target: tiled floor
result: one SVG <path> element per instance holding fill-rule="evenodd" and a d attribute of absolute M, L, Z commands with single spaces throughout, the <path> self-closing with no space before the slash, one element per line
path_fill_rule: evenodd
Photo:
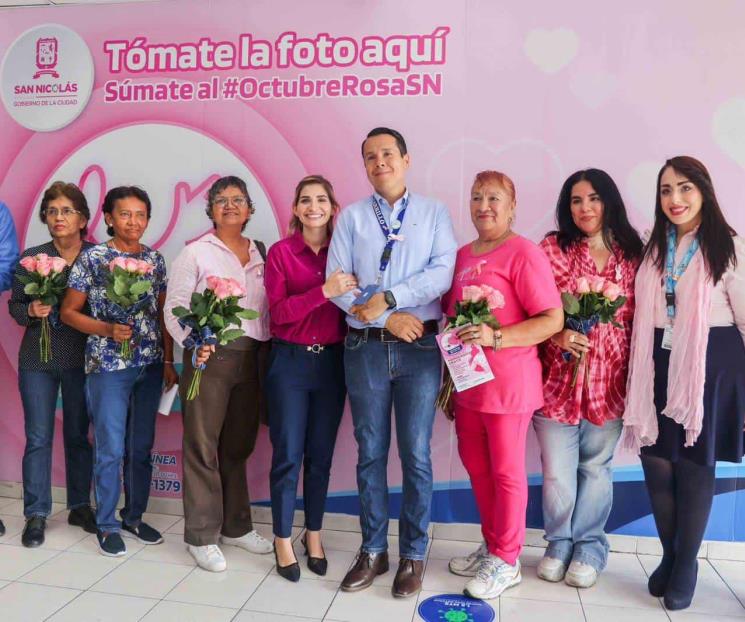
<path fill-rule="evenodd" d="M 225 547 L 229 570 L 215 575 L 196 568 L 182 543 L 183 521 L 175 516 L 148 515 L 146 520 L 166 532 L 166 543 L 148 548 L 128 540 L 129 554 L 120 560 L 100 557 L 94 537 L 67 525 L 65 509 L 57 505 L 48 524 L 46 544 L 38 549 L 23 549 L 19 535 L 23 525 L 19 502 L 0 498 L 0 516 L 6 524 L 7 534 L 0 539 L 0 621 L 7 622 L 42 620 L 85 622 L 99 620 L 110 622 L 143 620 L 152 621 L 319 622 L 323 620 L 343 622 L 414 622 L 421 619 L 416 612 L 418 602 L 432 595 L 461 592 L 463 580 L 447 572 L 447 558 L 472 551 L 474 543 L 434 539 L 429 551 L 423 591 L 418 599 L 400 600 L 390 597 L 393 570 L 378 578 L 372 588 L 356 594 L 342 593 L 337 589 L 359 543 L 359 534 L 336 531 L 323 534 L 330 570 L 323 579 L 303 569 L 301 582 L 292 584 L 275 575 L 272 556 L 254 556 L 231 547 Z M 699 588 L 691 608 L 683 613 L 668 613 L 646 590 L 646 575 L 657 564 L 655 556 L 613 553 L 608 566 L 595 588 L 581 591 L 561 584 L 550 584 L 536 579 L 535 566 L 543 553 L 540 548 L 526 547 L 522 557 L 523 582 L 492 603 L 497 621 L 606 622 L 688 622 L 745 621 L 745 562 L 700 560 Z M 391 552 L 397 551 L 397 537 L 390 537 Z M 259 530 L 268 537 L 269 525 L 259 525 Z"/>

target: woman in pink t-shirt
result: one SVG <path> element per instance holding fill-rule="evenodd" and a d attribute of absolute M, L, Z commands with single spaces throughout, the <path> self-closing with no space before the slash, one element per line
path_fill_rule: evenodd
<path fill-rule="evenodd" d="M 533 412 L 543 405 L 542 373 L 536 345 L 560 330 L 563 323 L 562 304 L 547 258 L 537 245 L 511 231 L 516 205 L 514 184 L 505 174 L 493 171 L 483 171 L 476 176 L 471 192 L 470 213 L 479 238 L 459 249 L 452 288 L 443 299 L 443 309 L 452 316 L 456 301 L 463 299 L 463 287 L 486 284 L 498 292 L 492 311 L 502 328 L 495 330 L 484 324 L 462 328 L 458 335 L 464 343 L 482 345 L 494 377 L 488 382 L 454 394 L 453 402 L 459 453 L 469 475 L 481 518 L 484 542 L 477 551 L 467 557 L 451 559 L 449 568 L 454 574 L 471 577 L 463 590 L 474 598 L 495 599 L 506 588 L 521 582 L 519 556 L 524 536 L 527 499 L 527 477 L 525 469 L 526 434 Z"/>

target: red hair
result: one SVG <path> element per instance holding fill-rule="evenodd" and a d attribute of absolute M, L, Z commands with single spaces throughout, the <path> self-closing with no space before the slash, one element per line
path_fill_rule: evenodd
<path fill-rule="evenodd" d="M 485 170 L 478 173 L 475 177 L 473 184 L 473 186 L 481 187 L 490 183 L 494 183 L 503 187 L 511 196 L 513 201 L 516 201 L 516 192 L 514 183 L 509 176 L 504 173 L 492 170 Z"/>

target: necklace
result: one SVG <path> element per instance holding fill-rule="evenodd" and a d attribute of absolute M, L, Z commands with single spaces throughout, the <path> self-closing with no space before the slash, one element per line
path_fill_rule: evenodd
<path fill-rule="evenodd" d="M 117 245 L 113 237 L 108 243 L 109 246 L 115 250 L 122 253 L 135 254 L 140 254 L 142 251 L 142 244 L 138 242 L 138 246 L 137 251 L 133 252 L 120 249 Z"/>

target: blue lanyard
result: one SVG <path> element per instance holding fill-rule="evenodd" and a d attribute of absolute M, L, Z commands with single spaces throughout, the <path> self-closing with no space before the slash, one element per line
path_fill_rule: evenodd
<path fill-rule="evenodd" d="M 404 197 L 401 208 L 396 219 L 391 222 L 392 228 L 390 228 L 386 222 L 380 207 L 376 198 L 373 195 L 372 200 L 373 209 L 380 228 L 387 240 L 381 255 L 379 267 L 378 284 L 382 283 L 383 274 L 387 268 L 391 258 L 392 249 L 395 244 L 396 240 L 394 236 L 397 236 L 402 226 L 408 202 L 408 196 Z"/>
<path fill-rule="evenodd" d="M 698 237 L 695 237 L 678 266 L 674 266 L 676 251 L 677 232 L 676 227 L 672 226 L 668 228 L 667 237 L 667 253 L 665 279 L 666 293 L 665 295 L 668 319 L 672 320 L 675 316 L 676 297 L 675 292 L 677 282 L 682 276 L 699 247 L 699 242 Z"/>

